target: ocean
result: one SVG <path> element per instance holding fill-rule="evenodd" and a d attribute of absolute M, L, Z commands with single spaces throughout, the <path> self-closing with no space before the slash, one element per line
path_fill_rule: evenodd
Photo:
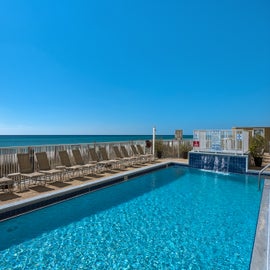
<path fill-rule="evenodd" d="M 0 147 L 26 146 L 48 145 L 71 144 L 83 144 L 99 142 L 114 142 L 127 141 L 148 140 L 152 140 L 152 135 L 0 135 Z M 157 139 L 169 140 L 174 139 L 174 135 L 157 135 L 156 138 Z M 182 139 L 192 139 L 192 135 L 184 135 Z"/>

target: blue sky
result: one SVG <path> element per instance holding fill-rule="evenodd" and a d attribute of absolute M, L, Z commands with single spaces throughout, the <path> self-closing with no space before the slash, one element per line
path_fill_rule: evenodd
<path fill-rule="evenodd" d="M 183 129 L 185 134 L 192 134 L 193 129 L 223 128 L 227 129 L 235 126 L 270 126 L 270 4 L 269 0 L 187 1 L 182 0 L 168 1 L 153 0 L 76 1 L 60 0 L 56 1 L 0 0 L 0 91 L 1 95 L 0 118 L 0 134 L 151 134 L 154 124 L 158 134 L 173 134 L 175 129 Z"/>

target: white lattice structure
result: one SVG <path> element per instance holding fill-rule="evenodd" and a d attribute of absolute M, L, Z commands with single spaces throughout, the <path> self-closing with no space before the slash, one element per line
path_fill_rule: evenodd
<path fill-rule="evenodd" d="M 242 130 L 220 130 L 214 129 L 216 130 L 194 130 L 193 135 L 193 151 L 205 152 L 224 153 L 244 154 L 248 152 L 249 144 L 249 132 Z"/>

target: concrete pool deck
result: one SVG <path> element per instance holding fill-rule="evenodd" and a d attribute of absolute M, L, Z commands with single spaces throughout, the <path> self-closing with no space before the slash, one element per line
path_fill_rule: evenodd
<path fill-rule="evenodd" d="M 161 159 L 154 162 L 134 167 L 130 167 L 123 169 L 114 169 L 105 173 L 97 174 L 89 176 L 77 177 L 71 179 L 64 182 L 59 182 L 49 183 L 45 186 L 36 186 L 30 187 L 26 190 L 21 192 L 17 192 L 0 194 L 0 198 L 1 202 L 0 207 L 0 222 L 7 219 L 60 202 L 101 188 L 125 181 L 132 177 L 134 177 L 157 169 L 166 167 L 173 163 L 176 164 L 187 165 L 187 160 L 183 159 L 184 160 L 178 159 L 177 160 L 171 159 Z"/>
<path fill-rule="evenodd" d="M 66 195 L 72 193 L 76 196 L 84 194 L 80 192 L 85 189 L 85 193 L 119 182 L 128 180 L 130 177 L 142 174 L 156 169 L 160 167 L 165 167 L 172 163 L 183 165 L 188 165 L 188 159 L 161 159 L 154 163 L 146 164 L 142 166 L 125 168 L 124 170 L 117 170 L 96 175 L 75 178 L 68 181 L 62 182 L 49 183 L 45 186 L 39 186 L 31 187 L 27 190 L 22 192 L 4 193 L 0 193 L 0 221 L 10 217 L 3 218 L 2 214 L 6 212 L 16 211 L 16 209 L 21 208 L 23 212 L 18 212 L 18 216 L 25 211 L 27 212 L 35 210 L 26 208 L 30 205 L 36 205 L 36 208 L 41 208 L 51 204 L 57 203 L 62 197 L 64 201 Z M 270 251 L 270 224 L 269 220 L 270 206 L 270 180 L 265 180 L 257 226 L 250 268 L 252 270 L 257 270 L 270 269 Z M 250 170 L 249 173 L 254 174 L 258 172 L 257 170 Z M 48 201 L 48 204 L 42 204 L 44 200 Z"/>
<path fill-rule="evenodd" d="M 146 168 L 153 165 L 153 163 L 149 163 L 140 166 L 130 167 L 120 170 L 114 170 L 91 175 L 82 177 L 77 177 L 61 182 L 50 182 L 46 184 L 46 186 L 41 185 L 31 186 L 27 189 L 22 191 L 14 191 L 11 193 L 4 192 L 0 192 L 0 207 L 1 207 L 7 204 L 20 202 L 20 201 L 42 195 L 49 195 L 53 193 L 66 188 L 70 188 L 78 186 L 89 183 L 89 184 L 93 183 L 93 184 L 97 183 L 103 179 L 103 178 L 107 178 L 111 176 L 117 176 L 123 173 L 128 172 L 135 171 L 140 168 Z M 188 164 L 188 159 L 161 159 L 157 160 L 155 164 L 158 164 L 164 162 L 178 162 L 182 164 Z"/>
<path fill-rule="evenodd" d="M 257 224 L 256 235 L 254 242 L 252 257 L 250 266 L 250 270 L 268 270 L 270 266 L 270 253 L 269 255 L 270 247 L 270 215 L 269 217 L 270 211 L 270 180 L 266 179 L 264 183 L 263 193 L 262 195 L 259 214 L 258 220 Z"/>

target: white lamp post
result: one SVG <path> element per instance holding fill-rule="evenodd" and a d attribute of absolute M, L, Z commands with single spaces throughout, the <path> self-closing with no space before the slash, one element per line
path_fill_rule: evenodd
<path fill-rule="evenodd" d="M 152 149 L 153 153 L 152 151 L 153 156 L 155 156 L 155 143 L 156 129 L 154 125 L 153 130 L 153 140 L 152 138 L 153 144 L 151 145 L 153 145 Z"/>

